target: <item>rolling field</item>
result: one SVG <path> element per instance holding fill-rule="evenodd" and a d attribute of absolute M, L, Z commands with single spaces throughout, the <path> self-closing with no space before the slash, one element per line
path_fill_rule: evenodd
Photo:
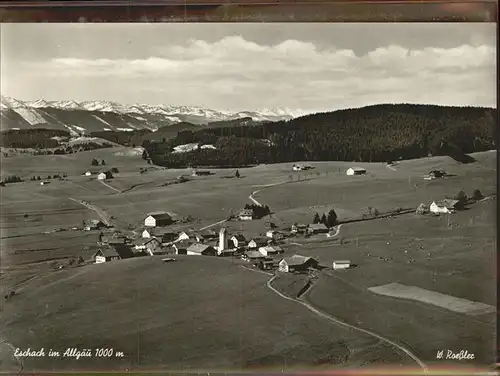
<path fill-rule="evenodd" d="M 25 286 L 16 297 L 4 305 L 2 337 L 14 346 L 64 350 L 69 347 L 90 348 L 113 348 L 124 353 L 124 358 L 101 359 L 89 358 L 72 359 L 24 358 L 24 370 L 115 369 L 113 370 L 160 368 L 183 370 L 235 369 L 259 367 L 268 367 L 277 370 L 316 366 L 353 365 L 359 366 L 377 361 L 377 347 L 391 358 L 390 352 L 376 340 L 330 324 L 292 302 L 282 301 L 264 285 L 269 276 L 246 270 L 224 259 L 180 256 L 176 263 L 165 264 L 157 257 L 137 259 L 60 271 Z M 392 353 L 392 361 L 404 364 L 406 360 Z"/>
<path fill-rule="evenodd" d="M 201 228 L 223 221 L 250 202 L 249 195 L 272 209 L 272 221 L 284 228 L 295 222 L 310 223 L 315 212 L 323 213 L 334 207 L 340 220 L 360 219 L 370 206 L 382 212 L 411 207 L 456 195 L 462 188 L 469 196 L 476 187 L 487 197 L 496 191 L 496 153 L 476 153 L 476 162 L 463 166 L 444 156 L 399 162 L 393 169 L 378 163 L 317 162 L 311 171 L 291 172 L 291 164 L 264 165 L 240 170 L 241 179 L 220 179 L 235 172 L 231 169 L 210 169 L 215 175 L 194 178 L 183 184 L 163 185 L 190 170 L 158 170 L 140 174 L 139 168 L 151 167 L 140 156 L 116 155 L 128 150 L 116 148 L 59 156 L 20 156 L 5 158 L 3 174 L 25 176 L 68 173 L 68 181 L 54 181 L 45 187 L 36 182 L 14 183 L 1 188 L 1 289 L 22 288 L 17 296 L 2 307 L 2 338 L 19 347 L 113 347 L 127 355 L 123 359 L 64 361 L 46 358 L 40 362 L 26 360 L 25 369 L 44 370 L 62 366 L 66 369 L 144 369 L 162 366 L 170 369 L 275 367 L 279 369 L 315 365 L 324 367 L 343 362 L 342 367 L 387 362 L 415 365 L 410 360 L 374 339 L 329 323 L 297 304 L 283 300 L 265 286 L 269 276 L 244 269 L 226 260 L 207 258 L 182 258 L 174 264 L 163 264 L 157 257 L 126 260 L 113 263 L 58 270 L 49 267 L 51 261 L 81 256 L 88 260 L 97 248 L 97 232 L 69 231 L 46 233 L 58 228 L 81 227 L 83 220 L 97 219 L 99 214 L 70 199 L 84 200 L 105 213 L 119 230 L 140 230 L 146 213 L 163 209 L 179 217 L 193 216 L 193 223 L 172 225 L 172 229 Z M 496 199 L 488 199 L 449 217 L 418 216 L 412 213 L 395 217 L 343 224 L 335 240 L 320 236 L 305 239 L 299 236 L 283 246 L 287 254 L 297 253 L 318 258 L 322 264 L 330 267 L 333 260 L 349 259 L 358 267 L 343 271 L 324 270 L 304 298 L 312 305 L 341 320 L 378 333 L 409 348 L 425 362 L 435 360 L 436 351 L 447 348 L 458 351 L 465 347 L 476 354 L 477 364 L 492 362 L 494 315 L 468 316 L 429 304 L 376 294 L 368 288 L 396 283 L 495 306 Z M 117 167 L 121 172 L 105 183 L 81 175 L 94 157 L 107 160 L 107 167 Z M 231 221 L 224 224 L 230 233 L 238 231 L 249 237 L 262 233 L 269 218 L 251 221 Z M 433 169 L 443 169 L 456 176 L 426 182 L 422 177 Z M 346 176 L 344 171 L 353 165 L 367 168 L 367 176 Z"/>

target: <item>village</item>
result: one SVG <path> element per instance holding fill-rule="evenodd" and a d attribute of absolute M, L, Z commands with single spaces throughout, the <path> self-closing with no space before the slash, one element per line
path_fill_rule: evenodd
<path fill-rule="evenodd" d="M 87 231 L 100 230 L 98 242 L 99 248 L 93 257 L 93 263 L 98 264 L 136 257 L 170 255 L 229 257 L 245 262 L 250 266 L 263 270 L 290 273 L 309 273 L 315 270 L 329 268 L 334 270 L 347 269 L 360 266 L 349 260 L 334 260 L 330 266 L 320 265 L 319 261 L 313 257 L 297 254 L 285 255 L 286 245 L 296 238 L 311 239 L 318 239 L 322 237 L 338 242 L 338 235 L 341 223 L 334 209 L 322 216 L 316 213 L 311 224 L 294 223 L 284 229 L 278 229 L 272 221 L 265 222 L 266 229 L 257 236 L 248 238 L 240 233 L 229 233 L 227 227 L 221 227 L 219 232 L 208 228 L 201 230 L 189 229 L 182 231 L 174 231 L 169 227 L 175 222 L 169 212 L 161 211 L 147 213 L 141 229 L 134 231 L 138 236 L 129 237 L 117 231 L 103 234 L 109 226 L 100 220 L 93 220 L 83 228 Z M 484 199 L 480 191 L 475 189 L 470 198 L 462 190 L 453 198 L 446 198 L 434 201 L 427 205 L 422 203 L 415 209 L 404 211 L 400 209 L 394 212 L 382 214 L 371 208 L 369 214 L 363 214 L 363 219 L 370 217 L 390 218 L 400 215 L 411 213 L 422 215 L 428 214 L 438 216 L 442 214 L 452 214 L 459 210 L 463 210 L 467 204 Z M 269 207 L 262 205 L 253 199 L 254 204 L 248 205 L 230 220 L 249 221 L 271 215 Z M 432 170 L 423 178 L 428 181 L 449 176 L 444 170 Z M 366 169 L 358 167 L 351 167 L 344 172 L 349 176 L 366 175 Z M 94 172 L 99 180 L 112 179 L 111 171 Z M 302 171 L 315 168 L 308 165 L 293 164 L 292 171 Z M 201 176 L 212 175 L 210 171 L 194 171 L 191 176 Z M 177 261 L 173 256 L 161 259 L 165 262 Z M 83 175 L 92 176 L 90 170 Z M 394 163 L 388 162 L 389 169 Z M 239 171 L 234 174 L 239 178 Z"/>

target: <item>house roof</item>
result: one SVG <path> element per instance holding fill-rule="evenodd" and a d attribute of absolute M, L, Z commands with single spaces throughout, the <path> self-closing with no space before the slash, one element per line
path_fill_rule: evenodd
<path fill-rule="evenodd" d="M 266 237 L 254 237 L 250 242 L 252 241 L 256 243 L 256 245 L 261 246 L 267 245 L 270 239 Z"/>
<path fill-rule="evenodd" d="M 245 254 L 248 258 L 262 258 L 264 257 L 260 252 L 256 251 L 249 251 L 245 252 Z"/>
<path fill-rule="evenodd" d="M 100 220 L 94 220 L 96 219 L 90 221 L 90 223 L 94 225 L 105 224 Z"/>
<path fill-rule="evenodd" d="M 309 227 L 312 230 L 327 230 L 328 228 L 327 226 L 322 223 L 317 223 L 319 224 L 310 224 Z"/>
<path fill-rule="evenodd" d="M 193 244 L 187 248 L 188 251 L 197 253 L 201 253 L 205 251 L 210 248 L 214 248 L 210 246 L 205 244 L 196 243 L 194 244 Z"/>
<path fill-rule="evenodd" d="M 260 249 L 262 249 L 268 252 L 283 252 L 283 249 L 281 247 L 277 246 L 266 246 L 264 247 L 260 247 Z"/>
<path fill-rule="evenodd" d="M 122 258 L 126 258 L 133 257 L 133 255 L 134 255 L 132 250 L 129 246 L 125 245 L 114 245 L 109 248 L 112 249 Z"/>
<path fill-rule="evenodd" d="M 149 239 L 142 244 L 146 245 L 152 242 L 160 243 L 161 245 L 161 240 L 160 240 L 155 237 L 153 237 Z"/>
<path fill-rule="evenodd" d="M 242 216 L 253 216 L 254 212 L 253 209 L 244 209 L 240 211 L 239 215 Z"/>
<path fill-rule="evenodd" d="M 303 256 L 299 255 L 293 255 L 293 256 L 281 259 L 284 261 L 290 266 L 296 266 L 303 265 L 312 260 L 315 261 L 317 261 L 316 260 L 310 257 Z"/>
<path fill-rule="evenodd" d="M 241 242 L 246 241 L 246 238 L 241 234 L 236 234 L 232 236 L 231 239 L 235 238 L 237 240 Z"/>
<path fill-rule="evenodd" d="M 334 263 L 337 264 L 349 264 L 352 262 L 349 260 L 335 260 Z"/>
<path fill-rule="evenodd" d="M 117 257 L 115 256 L 121 257 L 119 253 L 113 248 L 108 248 L 101 251 L 103 256 L 106 257 Z"/>
<path fill-rule="evenodd" d="M 458 200 L 445 199 L 440 201 L 435 201 L 435 204 L 440 207 L 444 207 L 449 209 L 453 209 L 459 202 Z"/>
<path fill-rule="evenodd" d="M 151 216 L 155 219 L 157 220 L 162 219 L 171 219 L 171 216 L 167 213 L 162 211 L 158 211 L 156 212 L 152 212 L 147 214 L 148 217 Z"/>
<path fill-rule="evenodd" d="M 359 167 L 351 167 L 350 170 L 357 171 L 357 172 L 361 172 L 366 171 L 366 169 Z"/>
<path fill-rule="evenodd" d="M 177 249 L 186 249 L 194 243 L 192 242 L 187 240 L 184 240 L 177 242 L 172 245 Z"/>

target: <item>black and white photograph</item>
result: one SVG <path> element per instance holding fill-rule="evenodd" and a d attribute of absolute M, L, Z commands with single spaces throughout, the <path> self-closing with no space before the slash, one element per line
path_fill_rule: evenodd
<path fill-rule="evenodd" d="M 497 26 L 493 23 L 107 23 L 4 23 L 0 25 L 1 160 L 0 203 L 0 373 L 57 372 L 259 372 L 408 370 L 420 375 L 436 369 L 487 369 L 496 363 L 497 143 Z"/>

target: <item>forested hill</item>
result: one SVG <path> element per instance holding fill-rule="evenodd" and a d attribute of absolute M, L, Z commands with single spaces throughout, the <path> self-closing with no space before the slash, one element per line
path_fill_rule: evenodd
<path fill-rule="evenodd" d="M 383 162 L 390 160 L 417 158 L 432 155 L 449 155 L 458 160 L 464 159 L 466 153 L 494 149 L 497 119 L 496 110 L 489 108 L 457 107 L 399 104 L 394 105 L 387 104 L 309 115 L 291 120 L 237 127 L 225 127 L 181 132 L 174 138 L 163 143 L 144 143 L 155 164 L 173 167 L 192 165 L 202 165 L 237 166 L 264 163 L 292 162 L 301 160 L 318 161 L 335 160 L 348 161 Z M 216 149 L 202 149 L 186 153 L 171 153 L 174 146 L 196 142 L 215 145 Z"/>

